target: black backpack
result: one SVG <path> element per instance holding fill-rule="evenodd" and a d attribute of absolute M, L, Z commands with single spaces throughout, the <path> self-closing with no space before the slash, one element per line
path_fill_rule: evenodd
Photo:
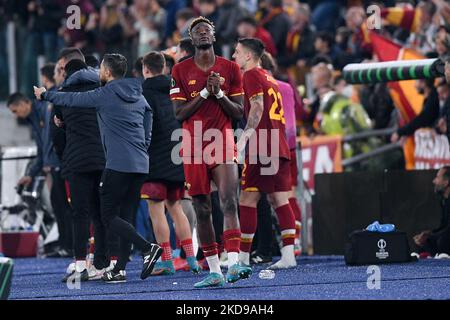
<path fill-rule="evenodd" d="M 378 232 L 372 232 L 365 230 L 358 230 L 351 233 L 345 248 L 345 261 L 347 265 L 373 265 L 391 263 L 402 263 L 414 261 L 416 259 L 411 258 L 411 254 L 406 234 L 407 233 L 398 231 L 382 233 Z"/>

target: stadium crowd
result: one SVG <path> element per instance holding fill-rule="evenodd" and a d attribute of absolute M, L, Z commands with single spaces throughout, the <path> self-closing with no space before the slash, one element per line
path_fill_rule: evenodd
<path fill-rule="evenodd" d="M 418 56 L 445 60 L 448 69 L 450 53 L 450 1 L 385 1 L 207 0 L 106 0 L 13 1 L 0 0 L 0 81 L 7 84 L 8 70 L 6 43 L 8 22 L 14 22 L 19 53 L 19 92 L 9 96 L 7 106 L 20 118 L 27 118 L 32 125 L 39 150 L 38 161 L 19 183 L 27 184 L 42 170 L 52 175 L 52 203 L 60 232 L 59 256 L 74 256 L 76 261 L 62 281 L 75 274 L 85 280 L 102 278 L 111 282 L 126 281 L 125 268 L 132 243 L 144 255 L 143 279 L 150 275 L 172 274 L 182 268 L 198 273 L 201 268 L 210 268 L 210 276 L 198 283 L 197 287 L 223 285 L 219 256 L 225 251 L 222 261 L 229 267 L 225 280 L 232 283 L 251 275 L 250 263 L 268 263 L 279 249 L 282 257 L 273 269 L 295 267 L 295 255 L 300 254 L 301 214 L 296 194 L 297 178 L 295 151 L 297 134 L 348 134 L 366 130 L 400 126 L 389 139 L 394 143 L 423 127 L 435 127 L 438 132 L 448 134 L 450 126 L 450 100 L 448 79 L 416 81 L 416 91 L 424 97 L 422 110 L 413 121 L 407 123 L 395 103 L 386 84 L 352 86 L 346 83 L 340 72 L 346 64 L 378 61 L 375 44 L 368 33 L 373 32 L 403 49 L 413 50 Z M 245 133 L 267 120 L 272 129 L 278 116 L 275 127 L 285 129 L 280 157 L 292 162 L 279 165 L 285 181 L 252 180 L 256 175 L 247 164 L 239 170 L 243 189 L 239 198 L 237 194 L 238 168 L 227 164 L 211 167 L 164 166 L 173 150 L 168 134 L 181 127 L 191 129 L 194 117 L 208 120 L 208 126 L 222 130 L 240 127 Z M 343 121 L 339 132 L 322 125 L 330 96 L 345 100 L 350 112 L 343 115 L 361 123 Z M 139 202 L 138 194 L 147 201 L 156 244 L 138 235 L 133 226 Z M 283 102 L 284 114 L 275 112 L 267 119 L 257 107 L 269 108 L 266 91 L 275 93 L 275 103 L 281 102 L 273 88 L 274 82 Z M 184 265 L 175 264 L 170 241 L 171 228 L 164 218 L 165 208 L 170 213 Z M 383 18 L 380 30 L 368 30 L 366 7 L 377 4 Z M 95 257 L 92 266 L 85 260 L 91 220 L 95 239 Z M 200 105 L 213 102 L 222 109 L 215 122 L 201 112 Z M 73 13 L 65 9 L 74 4 L 80 9 L 80 28 L 71 29 L 67 23 Z M 280 246 L 272 246 L 272 208 L 276 213 Z M 202 250 L 194 252 L 192 239 L 195 226 Z M 185 81 L 196 88 L 194 95 L 181 86 Z M 217 63 L 225 71 L 205 74 Z M 40 83 L 45 89 L 35 87 L 36 100 L 31 99 L 34 85 Z M 8 86 L 1 86 L 0 96 L 7 96 Z M 38 56 L 44 57 L 45 64 L 40 69 Z M 184 195 L 184 181 L 188 184 L 189 195 Z M 71 204 L 67 203 L 66 190 L 70 190 Z M 107 107 L 112 104 L 119 107 L 122 112 Z M 232 79 L 241 78 L 239 67 L 243 73 L 242 83 Z M 127 111 L 132 108 L 140 109 L 133 115 Z M 195 87 L 197 83 L 207 83 L 206 87 Z M 258 87 L 250 79 L 257 79 Z M 161 254 L 161 261 L 153 265 Z"/>
<path fill-rule="evenodd" d="M 22 52 L 17 61 L 20 92 L 31 96 L 31 87 L 38 82 L 38 57 L 43 56 L 46 62 L 55 62 L 57 53 L 64 47 L 78 47 L 85 55 L 93 55 L 99 59 L 106 53 L 121 53 L 131 62 L 153 50 L 162 50 L 174 58 L 179 41 L 187 36 L 188 26 L 194 18 L 200 15 L 214 22 L 216 32 L 215 53 L 230 59 L 239 37 L 256 37 L 263 41 L 268 52 L 274 56 L 278 67 L 275 76 L 284 80 L 288 80 L 301 90 L 296 90 L 297 114 L 308 133 L 317 130 L 316 116 L 320 105 L 320 100 L 301 101 L 301 97 L 313 98 L 313 92 L 322 92 L 323 96 L 330 88 L 361 103 L 372 123 L 371 128 L 383 128 L 398 123 L 391 98 L 385 84 L 381 84 L 351 88 L 338 74 L 347 63 L 374 61 L 373 48 L 367 37 L 366 18 L 368 5 L 376 4 L 383 14 L 394 7 L 405 9 L 404 18 L 398 18 L 396 23 L 383 19 L 382 28 L 378 32 L 388 39 L 392 39 L 403 48 L 410 48 L 425 57 L 446 57 L 450 49 L 448 26 L 449 4 L 444 1 L 308 1 L 276 0 L 272 1 L 202 0 L 195 1 L 175 0 L 165 1 L 85 0 L 31 1 L 16 1 L 2 0 L 0 7 L 0 72 L 1 83 L 8 84 L 7 35 L 7 22 L 13 22 L 16 28 L 17 52 Z M 66 22 L 73 12 L 66 13 L 66 8 L 76 4 L 80 9 L 80 28 L 71 29 Z M 448 90 L 443 82 L 439 98 L 442 107 Z M 7 98 L 8 86 L 3 84 L 0 97 Z M 325 64 L 330 72 L 325 69 L 321 63 Z M 420 15 L 411 10 L 420 11 Z"/>

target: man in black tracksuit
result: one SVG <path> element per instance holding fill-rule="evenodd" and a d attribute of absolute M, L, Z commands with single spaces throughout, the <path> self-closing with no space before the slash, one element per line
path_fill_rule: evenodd
<path fill-rule="evenodd" d="M 79 108 L 68 108 L 56 106 L 55 114 L 58 120 L 63 122 L 65 131 L 66 140 L 62 157 L 63 165 L 63 173 L 67 178 L 69 185 L 72 206 L 74 210 L 73 222 L 75 270 L 63 278 L 64 283 L 68 278 L 74 275 L 83 281 L 99 279 L 102 275 L 102 271 L 110 265 L 108 256 L 113 260 L 117 260 L 118 238 L 110 233 L 107 242 L 106 228 L 101 221 L 99 187 L 101 176 L 105 166 L 105 157 L 101 142 L 95 109 Z M 82 92 L 97 89 L 100 85 L 100 81 L 98 71 L 89 67 L 81 60 L 75 59 L 68 62 L 65 66 L 66 79 L 62 85 L 60 92 Z M 89 230 L 91 219 L 93 223 L 95 244 L 94 268 L 87 268 L 86 262 L 87 246 L 89 235 Z"/>
<path fill-rule="evenodd" d="M 121 54 L 105 54 L 100 69 L 100 79 L 103 87 L 85 92 L 48 92 L 43 88 L 35 88 L 35 94 L 37 98 L 68 107 L 76 107 L 89 108 L 97 110 L 100 135 L 102 140 L 106 161 L 100 184 L 101 217 L 106 227 L 120 237 L 120 253 L 116 264 L 113 269 L 104 273 L 102 279 L 108 283 L 122 282 L 126 281 L 125 269 L 131 250 L 131 243 L 143 253 L 143 267 L 140 279 L 145 279 L 150 275 L 157 260 L 163 254 L 160 246 L 148 242 L 138 234 L 131 223 L 139 204 L 141 187 L 148 173 L 149 167 L 149 156 L 147 151 L 151 141 L 152 111 L 142 94 L 142 85 L 140 81 L 135 79 L 124 79 L 127 69 L 127 61 Z"/>

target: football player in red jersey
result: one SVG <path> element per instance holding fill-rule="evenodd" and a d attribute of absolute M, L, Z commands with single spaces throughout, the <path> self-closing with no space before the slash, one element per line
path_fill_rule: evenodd
<path fill-rule="evenodd" d="M 225 247 L 228 254 L 228 272 L 226 276 L 227 283 L 251 276 L 251 269 L 238 264 L 241 233 L 237 211 L 238 172 L 232 120 L 239 120 L 243 114 L 243 100 L 242 79 L 239 67 L 236 63 L 215 55 L 213 45 L 215 40 L 213 24 L 207 18 L 199 17 L 192 22 L 189 28 L 190 37 L 195 47 L 195 55 L 175 65 L 172 72 L 171 98 L 174 104 L 177 119 L 183 122 L 182 153 L 186 181 L 197 214 L 197 230 L 203 251 L 210 269 L 210 274 L 202 281 L 195 284 L 195 288 L 222 286 L 225 281 L 220 268 L 217 245 L 212 222 L 210 187 L 212 180 L 217 187 L 224 216 L 224 231 L 223 235 Z M 215 135 L 213 142 L 203 136 L 209 132 L 218 132 L 219 136 Z"/>
<path fill-rule="evenodd" d="M 286 130 L 286 135 L 291 157 L 290 165 L 291 181 L 292 188 L 288 196 L 290 204 L 295 216 L 296 234 L 294 249 L 295 255 L 301 255 L 301 210 L 297 199 L 298 173 L 296 149 L 297 145 L 296 140 L 296 124 L 295 111 L 298 107 L 295 96 L 293 87 L 289 83 L 281 81 L 277 79 L 277 83 L 279 87 L 279 91 L 282 96 Z M 272 56 L 266 50 L 261 57 L 261 67 L 267 71 L 272 75 L 276 72 L 277 66 Z"/>
<path fill-rule="evenodd" d="M 285 121 L 281 95 L 276 80 L 266 71 L 259 67 L 259 62 L 264 50 L 264 44 L 257 38 L 245 38 L 239 40 L 233 57 L 244 72 L 243 77 L 243 84 L 245 95 L 245 116 L 247 123 L 243 134 L 237 144 L 238 151 L 243 150 L 249 139 L 248 153 L 245 159 L 244 169 L 242 174 L 240 203 L 240 219 L 242 235 L 239 260 L 243 264 L 249 264 L 251 246 L 257 225 L 257 205 L 261 193 L 266 193 L 270 204 L 276 211 L 280 226 L 283 243 L 281 260 L 274 264 L 269 268 L 274 269 L 288 268 L 296 266 L 294 251 L 295 229 L 295 218 L 288 199 L 288 193 L 291 189 L 290 166 L 290 153 L 285 130 Z"/>

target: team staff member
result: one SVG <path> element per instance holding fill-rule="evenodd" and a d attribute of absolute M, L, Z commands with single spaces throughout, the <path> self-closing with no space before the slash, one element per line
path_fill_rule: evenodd
<path fill-rule="evenodd" d="M 38 99 L 43 99 L 62 106 L 75 107 L 96 108 L 98 113 L 100 133 L 105 153 L 106 163 L 100 185 L 102 218 L 108 229 L 120 236 L 120 253 L 117 263 L 113 269 L 105 273 L 102 279 L 107 282 L 126 282 L 125 269 L 131 250 L 131 244 L 135 245 L 143 254 L 144 263 L 140 279 L 146 279 L 151 273 L 156 261 L 162 253 L 161 247 L 156 244 L 151 244 L 140 236 L 131 224 L 131 220 L 137 210 L 140 198 L 140 190 L 149 168 L 149 156 L 147 151 L 150 144 L 152 119 L 151 109 L 142 94 L 141 81 L 134 79 L 124 79 L 127 69 L 126 58 L 119 54 L 105 54 L 100 69 L 100 79 L 102 87 L 92 91 L 72 93 L 52 92 L 46 92 L 45 88 L 35 88 L 35 94 Z"/>
<path fill-rule="evenodd" d="M 105 163 L 105 158 L 100 136 L 95 108 L 75 108 L 55 106 L 57 122 L 64 128 L 66 140 L 63 156 L 64 170 L 69 184 L 71 199 L 71 205 L 74 210 L 73 223 L 75 270 L 62 279 L 65 283 L 69 277 L 79 277 L 81 281 L 101 279 L 104 269 L 110 266 L 110 261 L 116 261 L 118 243 L 119 239 L 113 234 L 109 235 L 108 242 L 106 228 L 101 220 L 99 185 Z M 72 59 L 65 64 L 65 70 L 66 78 L 60 90 L 62 92 L 82 92 L 97 89 L 100 85 L 100 78 L 97 70 L 88 67 L 82 59 Z M 93 266 L 88 266 L 86 261 L 87 249 L 86 245 L 88 241 L 91 219 L 94 227 L 95 250 Z"/>

